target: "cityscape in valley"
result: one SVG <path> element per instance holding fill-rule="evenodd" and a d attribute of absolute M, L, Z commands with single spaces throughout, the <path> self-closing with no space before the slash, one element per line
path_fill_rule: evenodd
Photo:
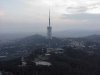
<path fill-rule="evenodd" d="M 21 2 L 18 0 L 19 3 L 15 1 L 10 0 L 10 1 L 12 5 L 7 5 L 10 3 L 5 1 L 0 1 L 3 5 L 0 6 L 0 18 L 0 26 L 1 24 L 0 33 L 0 75 L 100 75 L 100 42 L 99 19 L 100 15 L 98 10 L 100 9 L 99 1 L 96 0 L 92 2 L 89 0 L 80 2 L 79 0 L 73 1 L 74 0 L 69 1 L 61 0 L 56 1 L 56 0 L 52 1 L 48 0 L 36 0 L 38 1 L 30 0 L 31 1 L 24 0 L 26 1 L 21 0 Z M 1 12 L 1 8 L 3 9 L 7 9 L 9 10 L 4 11 L 2 10 Z M 49 11 L 45 10 L 49 6 Z M 55 21 L 57 25 L 52 24 Z M 46 26 L 44 26 L 40 24 L 45 24 L 46 22 Z M 21 13 L 23 8 L 24 13 Z M 9 13 L 5 15 L 3 14 L 5 14 L 4 12 Z M 17 8 L 18 5 L 15 4 L 19 4 L 19 8 Z M 12 8 L 14 10 L 9 9 L 8 8 Z M 60 18 L 56 17 L 60 15 Z M 35 8 L 34 11 L 31 9 Z M 39 28 L 38 26 L 37 22 L 38 24 L 39 22 Z M 32 12 L 31 14 L 28 12 Z M 45 17 L 47 14 L 47 18 Z M 23 6 L 20 5 L 23 4 Z M 22 27 L 21 29 L 19 28 Z"/>

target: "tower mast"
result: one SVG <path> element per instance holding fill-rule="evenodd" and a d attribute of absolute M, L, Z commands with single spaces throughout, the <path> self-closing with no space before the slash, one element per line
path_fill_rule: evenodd
<path fill-rule="evenodd" d="M 52 30 L 51 23 L 50 10 L 49 8 L 49 26 L 47 28 L 48 33 L 47 31 L 48 41 L 48 46 L 50 49 L 51 45 L 52 35 Z"/>
<path fill-rule="evenodd" d="M 50 25 L 50 8 L 49 10 L 49 27 Z"/>

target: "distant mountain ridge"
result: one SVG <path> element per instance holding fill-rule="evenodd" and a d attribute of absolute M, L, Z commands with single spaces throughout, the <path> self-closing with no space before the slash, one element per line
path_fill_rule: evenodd
<path fill-rule="evenodd" d="M 67 30 L 69 31 L 64 31 L 54 32 L 53 36 L 54 34 L 54 36 L 64 38 L 62 37 L 66 38 L 64 37 L 70 37 L 74 38 L 77 37 L 78 38 L 79 37 L 83 37 L 96 34 L 100 35 L 100 31 L 91 31 L 85 30 L 87 31 L 83 30 Z"/>
<path fill-rule="evenodd" d="M 91 41 L 95 42 L 100 43 L 100 35 L 92 35 L 88 36 L 83 38 L 85 38 L 90 41 Z"/>
<path fill-rule="evenodd" d="M 12 57 L 12 56 L 14 57 L 21 56 L 25 54 L 29 54 L 33 51 L 35 50 L 33 49 L 40 48 L 47 48 L 48 46 L 48 41 L 47 37 L 37 34 L 23 38 L 20 39 L 11 43 L 8 43 L 0 46 L 0 55 L 7 55 L 9 58 L 9 56 Z M 85 46 L 87 50 L 88 46 L 89 47 L 93 49 L 98 48 L 100 47 L 100 35 L 92 35 L 90 36 L 78 38 L 63 38 L 53 37 L 52 40 L 51 45 L 53 48 L 64 47 L 70 47 L 82 49 L 86 49 L 84 48 Z"/>

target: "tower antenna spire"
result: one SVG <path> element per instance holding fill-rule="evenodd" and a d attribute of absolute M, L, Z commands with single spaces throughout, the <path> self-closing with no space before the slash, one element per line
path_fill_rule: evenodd
<path fill-rule="evenodd" d="M 50 15 L 51 17 L 50 12 L 50 7 L 49 10 L 49 27 L 51 23 L 51 21 L 50 23 L 51 19 Z"/>
<path fill-rule="evenodd" d="M 49 27 L 48 25 L 47 30 L 48 42 L 48 46 L 50 49 L 51 45 L 52 35 L 52 33 L 51 20 L 50 9 L 49 7 Z"/>

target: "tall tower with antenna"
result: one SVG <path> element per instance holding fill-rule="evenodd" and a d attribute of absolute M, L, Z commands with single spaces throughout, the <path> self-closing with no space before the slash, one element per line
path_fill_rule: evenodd
<path fill-rule="evenodd" d="M 51 23 L 50 12 L 50 8 L 49 11 L 49 26 L 47 26 L 47 31 L 48 43 L 48 47 L 51 48 L 51 44 L 52 36 L 52 30 Z"/>

